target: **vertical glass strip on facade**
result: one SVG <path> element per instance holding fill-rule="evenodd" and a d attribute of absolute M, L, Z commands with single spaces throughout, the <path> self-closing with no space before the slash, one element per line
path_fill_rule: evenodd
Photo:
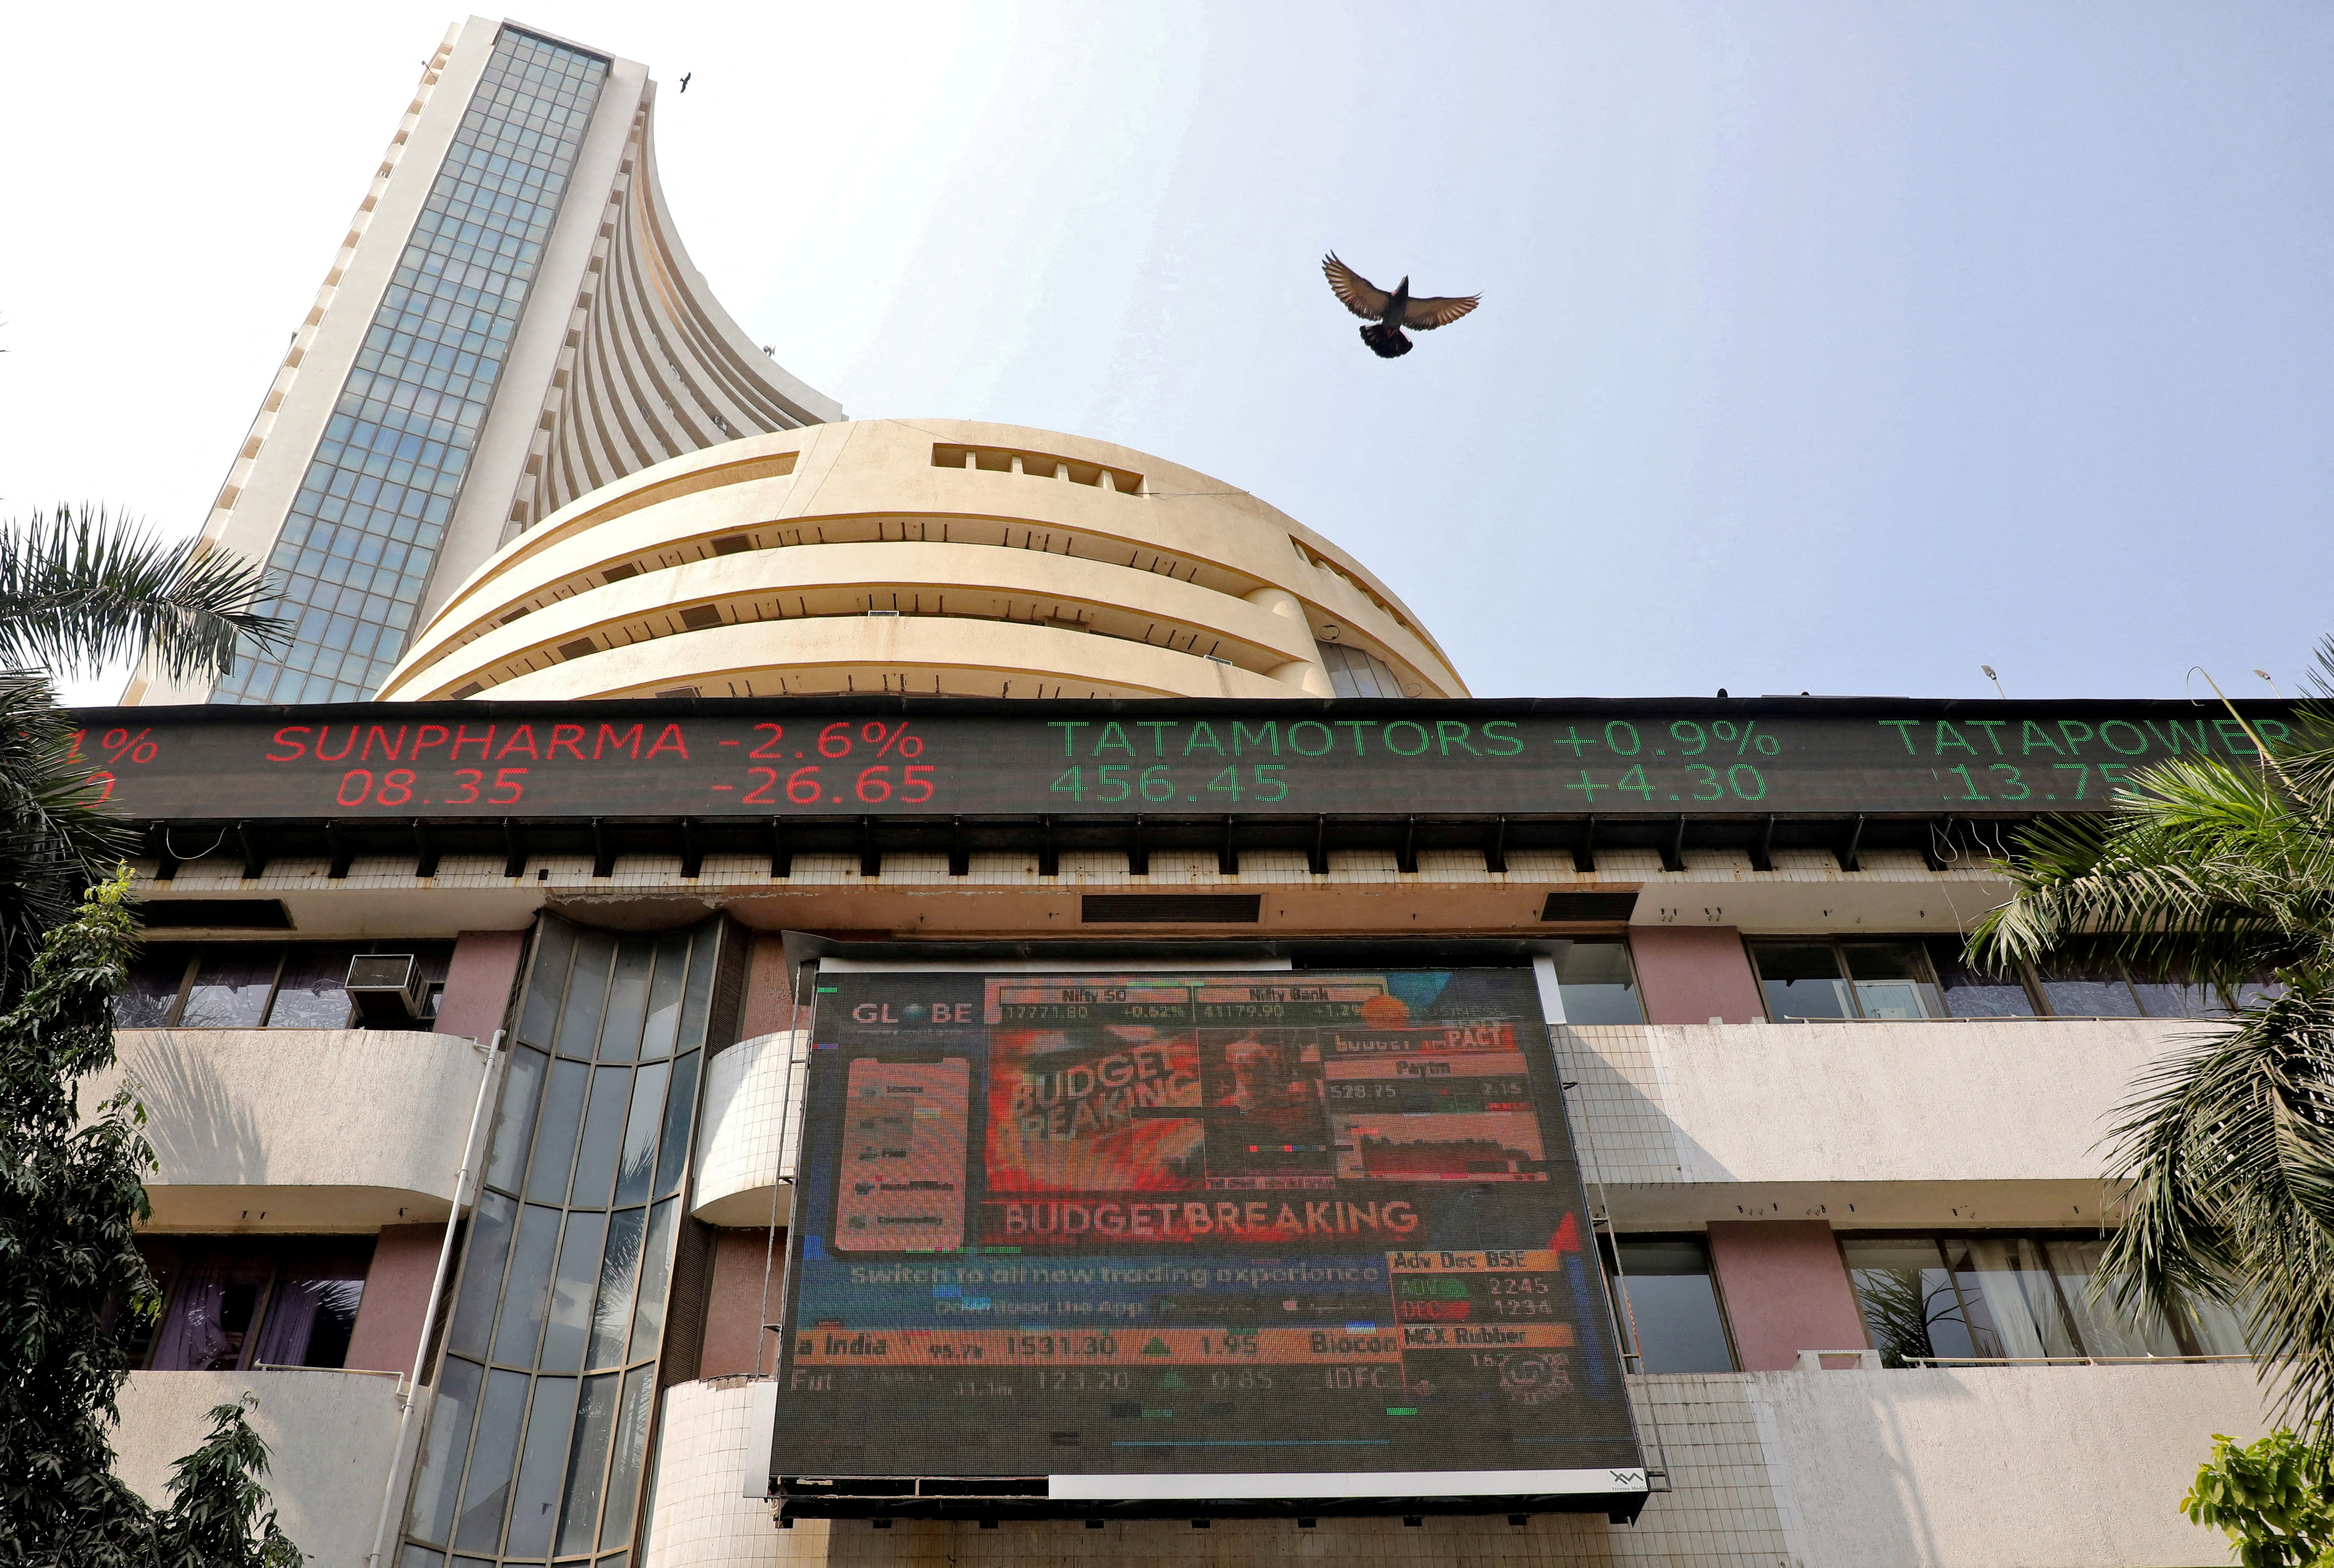
<path fill-rule="evenodd" d="M 273 611 L 296 624 L 292 645 L 273 657 L 245 656 L 214 691 L 214 702 L 309 702 L 364 699 L 381 683 L 407 641 L 541 256 L 608 70 L 608 61 L 505 27 L 440 168 L 267 562 L 283 590 Z"/>
<path fill-rule="evenodd" d="M 431 1412 L 405 1515 L 403 1563 L 571 1562 L 630 1548 L 641 1486 L 699 1077 L 712 1017 L 722 926 L 717 920 L 688 932 L 641 936 L 583 930 L 546 916 L 538 937 L 452 1310 Z"/>

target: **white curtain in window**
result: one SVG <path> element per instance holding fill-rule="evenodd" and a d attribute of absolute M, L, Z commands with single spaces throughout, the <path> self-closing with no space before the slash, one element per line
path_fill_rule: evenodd
<path fill-rule="evenodd" d="M 1974 1284 L 1982 1308 L 1999 1342 L 1994 1353 L 2010 1360 L 2079 1355 L 2052 1282 L 2036 1244 L 2025 1237 L 1973 1241 L 1952 1244 L 1956 1256 L 1956 1273 L 1966 1299 Z"/>

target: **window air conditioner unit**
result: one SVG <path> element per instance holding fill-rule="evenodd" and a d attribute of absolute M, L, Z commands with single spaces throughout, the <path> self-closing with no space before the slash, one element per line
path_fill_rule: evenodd
<path fill-rule="evenodd" d="M 361 1023 L 405 1023 L 425 1016 L 428 989 L 414 954 L 369 954 L 352 958 L 345 988 Z"/>

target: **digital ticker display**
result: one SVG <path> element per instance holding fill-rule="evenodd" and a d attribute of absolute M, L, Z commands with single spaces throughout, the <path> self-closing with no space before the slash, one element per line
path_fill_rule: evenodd
<path fill-rule="evenodd" d="M 834 1477 L 1050 1477 L 1055 1500 L 1174 1497 L 1538 1495 L 1581 1500 L 1644 1491 L 1606 1300 L 1532 973 L 1488 969 L 1337 973 L 1066 974 L 844 973 L 818 980 L 787 1278 L 772 1474 L 809 1496 Z"/>

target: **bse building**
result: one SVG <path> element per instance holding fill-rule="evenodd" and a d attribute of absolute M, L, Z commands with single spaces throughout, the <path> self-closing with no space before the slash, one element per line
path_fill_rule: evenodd
<path fill-rule="evenodd" d="M 686 258 L 655 184 L 652 85 L 643 67 L 514 25 L 471 20 L 440 47 L 221 494 L 207 536 L 275 569 L 299 637 L 207 692 L 141 682 L 80 731 L 103 787 L 145 834 L 137 886 L 150 938 L 121 1007 L 121 1050 L 160 1159 L 144 1245 L 166 1294 L 122 1399 L 121 1473 L 151 1496 L 218 1401 L 252 1390 L 286 1526 L 328 1568 L 1049 1561 L 1508 1558 L 1528 1563 L 2142 1565 L 2221 1558 L 2174 1507 L 2213 1433 L 2266 1429 L 2256 1368 L 2226 1312 L 2128 1320 L 2088 1292 L 2117 1210 L 2097 1146 L 2128 1084 L 2220 1001 L 2100 967 L 1972 973 L 1961 934 L 2007 891 L 1985 860 L 2037 813 L 2096 810 L 2130 769 L 2190 751 L 2250 756 L 2244 727 L 2184 704 L 1835 699 L 1473 700 L 1415 613 L 1333 540 L 1223 483 L 1132 449 L 1042 431 L 945 420 L 850 421 L 740 334 Z"/>

